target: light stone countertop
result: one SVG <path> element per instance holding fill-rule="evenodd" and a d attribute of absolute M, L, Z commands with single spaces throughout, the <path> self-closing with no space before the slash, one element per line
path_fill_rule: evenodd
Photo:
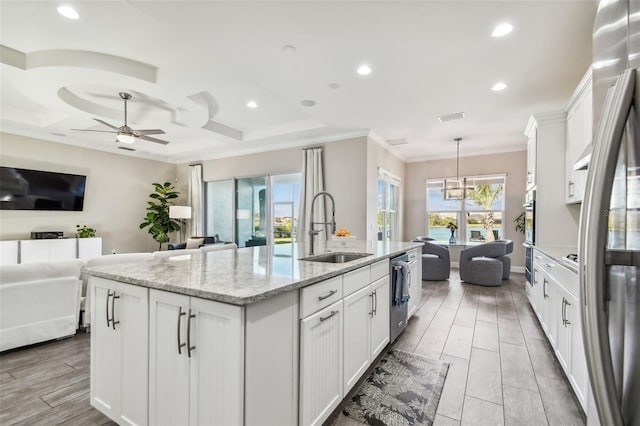
<path fill-rule="evenodd" d="M 571 253 L 577 253 L 577 248 L 568 246 L 559 247 L 553 246 L 543 246 L 535 245 L 534 248 L 540 251 L 544 254 L 550 257 L 556 261 L 560 265 L 564 267 L 577 274 L 578 272 L 578 267 L 577 263 L 571 261 L 566 258 L 567 255 Z"/>
<path fill-rule="evenodd" d="M 421 246 L 420 242 L 398 242 L 392 243 L 369 241 L 347 240 L 349 241 L 329 241 L 316 247 L 316 254 L 332 252 L 346 252 L 371 253 L 371 255 L 349 262 L 338 264 L 300 260 L 302 249 L 296 244 L 252 247 L 217 251 L 145 261 L 139 263 L 119 264 L 85 267 L 83 271 L 92 276 L 104 278 L 140 286 L 238 305 L 246 305 L 290 290 L 297 289 L 342 274 Z"/>

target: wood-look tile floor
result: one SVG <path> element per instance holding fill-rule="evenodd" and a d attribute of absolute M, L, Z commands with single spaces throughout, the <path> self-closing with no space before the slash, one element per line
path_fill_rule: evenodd
<path fill-rule="evenodd" d="M 457 270 L 453 270 L 450 280 L 438 282 L 423 282 L 423 305 L 411 320 L 407 329 L 394 344 L 396 348 L 449 362 L 450 366 L 437 412 L 435 425 L 584 425 L 584 416 L 526 298 L 523 274 L 515 274 L 501 287 L 489 288 L 461 283 Z M 64 424 L 73 425 L 111 425 L 115 424 L 89 405 L 89 335 L 81 333 L 75 337 L 0 354 L 0 425 Z M 341 415 L 332 421 L 333 426 L 361 425 Z"/>
<path fill-rule="evenodd" d="M 89 404 L 89 374 L 90 334 L 80 333 L 74 337 L 33 346 L 27 348 L 4 352 L 0 356 L 0 425 L 56 425 L 60 424 L 71 425 L 116 425 Z"/>
<path fill-rule="evenodd" d="M 523 274 L 512 274 L 502 287 L 482 287 L 460 282 L 458 270 L 453 268 L 449 281 L 423 281 L 423 305 L 410 321 L 408 327 L 393 345 L 396 348 L 449 362 L 450 366 L 439 404 L 434 425 L 541 425 L 560 426 L 585 424 L 585 417 L 527 300 Z M 331 422 L 333 426 L 360 425 L 341 414 Z"/>

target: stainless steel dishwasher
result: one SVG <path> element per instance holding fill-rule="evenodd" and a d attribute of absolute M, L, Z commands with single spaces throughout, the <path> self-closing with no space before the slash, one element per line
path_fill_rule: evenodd
<path fill-rule="evenodd" d="M 393 343 L 406 327 L 408 322 L 408 301 L 396 301 L 397 284 L 401 282 L 399 278 L 402 273 L 402 269 L 399 265 L 399 262 L 408 262 L 409 260 L 407 253 L 391 258 L 390 263 L 391 290 L 390 305 L 390 342 Z"/>

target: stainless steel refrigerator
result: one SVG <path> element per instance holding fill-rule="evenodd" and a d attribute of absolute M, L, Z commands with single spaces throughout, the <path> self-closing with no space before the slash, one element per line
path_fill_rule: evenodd
<path fill-rule="evenodd" d="M 592 156 L 588 168 L 587 186 L 581 212 L 579 248 L 579 266 L 581 290 L 581 311 L 586 355 L 593 397 L 597 410 L 600 424 L 609 426 L 626 425 L 640 425 L 640 166 L 640 0 L 600 0 L 594 25 L 593 42 L 594 51 L 593 64 L 594 123 L 595 127 Z"/>

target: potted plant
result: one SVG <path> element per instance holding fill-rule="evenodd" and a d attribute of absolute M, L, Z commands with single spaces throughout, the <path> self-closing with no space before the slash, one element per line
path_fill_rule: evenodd
<path fill-rule="evenodd" d="M 514 220 L 515 226 L 515 230 L 524 234 L 525 232 L 525 212 L 523 212 Z"/>
<path fill-rule="evenodd" d="M 96 230 L 93 228 L 87 227 L 86 225 L 80 226 L 81 225 L 76 225 L 76 238 L 92 238 L 96 236 Z"/>
<path fill-rule="evenodd" d="M 162 244 L 170 242 L 170 233 L 180 230 L 181 226 L 180 222 L 169 217 L 169 207 L 174 204 L 173 200 L 179 197 L 179 194 L 170 182 L 166 182 L 162 184 L 153 182 L 154 192 L 149 195 L 150 201 L 148 201 L 147 213 L 143 223 L 140 224 L 140 229 L 149 227 L 148 231 L 152 236 L 155 241 L 159 243 L 159 249 L 162 250 Z"/>

